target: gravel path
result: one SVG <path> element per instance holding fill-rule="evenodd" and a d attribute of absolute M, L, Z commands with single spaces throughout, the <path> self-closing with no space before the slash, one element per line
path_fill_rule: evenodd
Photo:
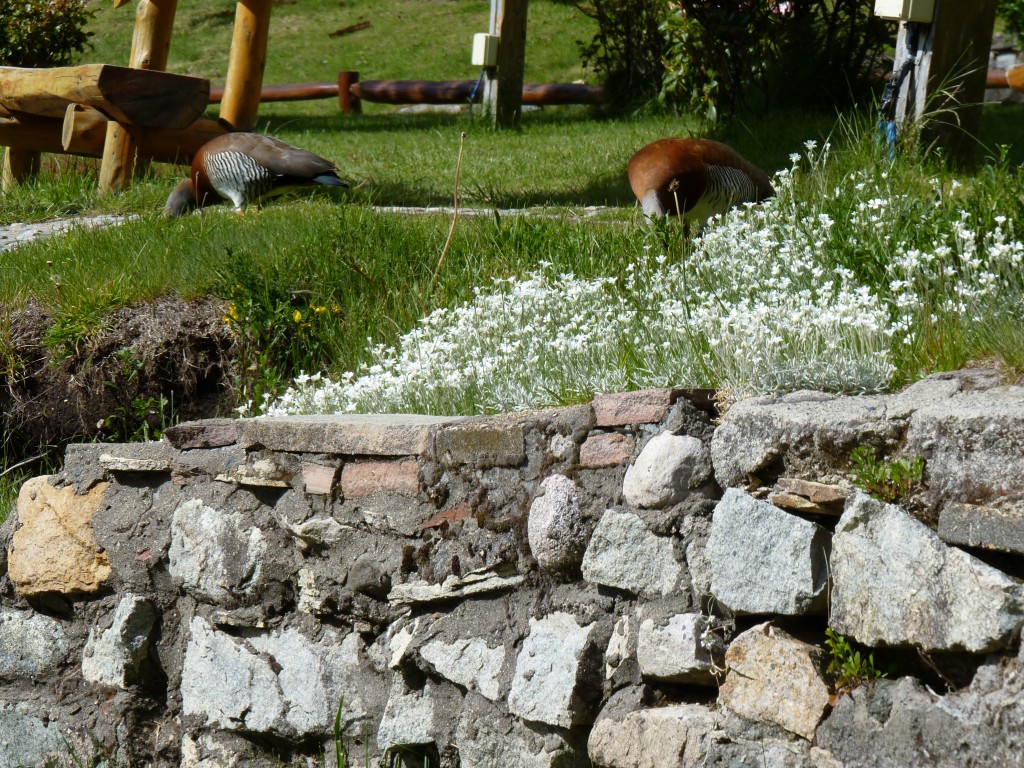
<path fill-rule="evenodd" d="M 0 252 L 11 249 L 21 244 L 62 232 L 74 227 L 104 227 L 122 223 L 129 217 L 122 215 L 98 214 L 30 223 L 15 223 L 5 226 L 0 226 Z"/>
<path fill-rule="evenodd" d="M 62 232 L 74 227 L 103 227 L 116 225 L 125 222 L 129 217 L 124 215 L 96 214 L 30 223 L 15 223 L 5 226 L 0 226 L 0 252 L 7 251 L 21 244 Z M 374 206 L 375 211 L 390 213 L 402 213 L 407 215 L 428 214 L 439 214 L 452 215 L 453 209 L 448 207 Z M 501 209 L 496 212 L 501 216 L 524 215 L 547 217 L 565 217 L 564 212 L 550 214 L 534 209 Z M 460 216 L 494 216 L 494 209 L 459 208 Z M 593 216 L 610 209 L 604 206 L 588 206 L 581 209 L 578 215 L 584 218 Z"/>

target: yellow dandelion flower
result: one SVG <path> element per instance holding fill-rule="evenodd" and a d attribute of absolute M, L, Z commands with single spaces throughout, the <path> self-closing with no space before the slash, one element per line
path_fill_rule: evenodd
<path fill-rule="evenodd" d="M 302 314 L 300 310 L 297 309 L 293 311 L 292 318 L 295 323 L 300 323 L 302 320 Z"/>

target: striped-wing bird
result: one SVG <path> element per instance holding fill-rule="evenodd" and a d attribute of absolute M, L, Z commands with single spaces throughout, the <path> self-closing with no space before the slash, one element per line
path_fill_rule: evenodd
<path fill-rule="evenodd" d="M 229 200 L 240 214 L 246 206 L 298 188 L 319 185 L 347 188 L 348 183 L 338 177 L 336 165 L 329 160 L 269 136 L 245 132 L 223 134 L 203 145 L 193 159 L 190 178 L 182 181 L 168 197 L 164 210 L 167 215 L 178 216 L 194 208 L 199 208 Z"/>
<path fill-rule="evenodd" d="M 695 220 L 700 226 L 712 216 L 725 212 L 735 205 L 746 202 L 756 202 L 774 195 L 774 190 L 767 175 L 727 145 L 708 139 L 662 138 L 640 149 L 630 160 L 627 171 L 630 184 L 647 218 L 652 221 L 668 216 L 681 217 L 686 224 Z"/>

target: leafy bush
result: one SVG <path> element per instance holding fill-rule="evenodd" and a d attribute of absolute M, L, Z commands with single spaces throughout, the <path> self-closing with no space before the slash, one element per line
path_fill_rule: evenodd
<path fill-rule="evenodd" d="M 679 0 L 661 28 L 667 39 L 667 55 L 664 62 L 665 72 L 659 96 L 661 101 L 677 109 L 690 109 L 713 117 L 718 112 L 732 114 L 751 85 L 762 81 L 771 57 L 772 42 L 778 34 L 778 19 L 769 2 L 699 2 L 695 0 Z"/>
<path fill-rule="evenodd" d="M 615 100 L 630 102 L 656 93 L 660 102 L 677 111 L 691 111 L 712 117 L 732 114 L 742 107 L 830 107 L 861 99 L 870 90 L 885 45 L 893 39 L 892 25 L 873 15 L 873 0 L 693 0 L 628 0 L 619 3 L 601 0 L 591 9 L 583 9 L 597 21 L 600 29 L 591 43 L 582 46 L 583 56 L 604 79 Z"/>
<path fill-rule="evenodd" d="M 75 55 L 83 51 L 92 33 L 84 31 L 84 26 L 94 12 L 87 8 L 87 0 L 0 0 L 0 65 L 26 67 L 44 67 L 65 65 L 70 63 Z"/>
<path fill-rule="evenodd" d="M 997 13 L 1003 20 L 1005 24 L 1005 28 L 1007 32 L 1016 36 L 1020 40 L 1024 35 L 1024 0 L 999 0 L 997 7 Z"/>
<path fill-rule="evenodd" d="M 664 0 L 595 0 L 592 6 L 578 5 L 579 10 L 598 22 L 598 31 L 590 43 L 579 42 L 584 66 L 592 66 L 601 77 L 613 103 L 625 106 L 652 99 L 658 92 L 664 71 L 663 60 L 666 42 L 661 26 L 664 22 L 668 6 Z"/>

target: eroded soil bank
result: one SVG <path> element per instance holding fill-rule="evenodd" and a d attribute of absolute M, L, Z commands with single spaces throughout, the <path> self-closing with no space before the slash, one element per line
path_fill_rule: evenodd
<path fill-rule="evenodd" d="M 155 302 L 119 309 L 105 317 L 56 320 L 36 303 L 4 313 L 0 326 L 2 437 L 7 463 L 14 463 L 70 441 L 105 441 L 152 437 L 172 422 L 227 414 L 233 404 L 234 344 L 230 329 L 221 319 L 224 307 L 214 299 L 186 301 L 172 296 Z"/>

